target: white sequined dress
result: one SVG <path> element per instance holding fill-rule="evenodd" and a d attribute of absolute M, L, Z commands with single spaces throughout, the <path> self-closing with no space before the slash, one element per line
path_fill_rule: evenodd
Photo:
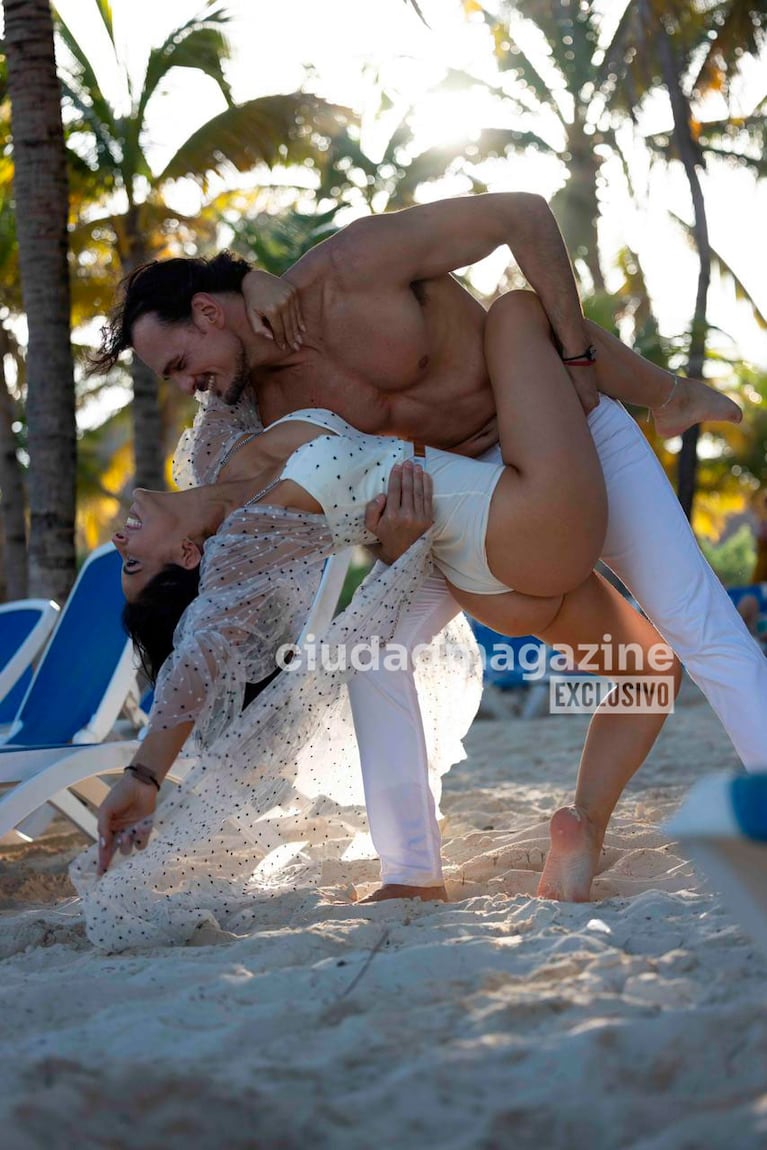
<path fill-rule="evenodd" d="M 358 757 L 346 686 L 354 667 L 342 658 L 303 660 L 276 676 L 248 707 L 242 709 L 246 684 L 260 681 L 273 671 L 276 649 L 297 637 L 315 594 L 325 559 L 341 546 L 370 541 L 360 515 L 330 529 L 326 517 L 258 504 L 233 512 L 205 545 L 199 596 L 184 613 L 174 637 L 174 651 L 159 675 L 150 724 L 169 725 L 195 718 L 192 740 L 198 757 L 184 783 L 159 806 L 150 845 L 142 852 L 116 859 L 105 876 L 95 879 L 95 847 L 73 862 L 70 873 L 81 897 L 89 939 L 107 950 L 185 943 L 204 923 L 238 933 L 255 929 L 307 889 L 349 879 L 350 861 L 364 856 L 368 844 Z M 447 627 L 414 666 L 430 759 L 430 773 L 437 796 L 442 774 L 464 756 L 461 741 L 479 707 L 482 669 L 477 644 L 462 616 Z M 345 610 L 334 619 L 324 637 L 325 651 L 350 652 L 356 645 L 391 639 L 400 614 L 432 567 L 428 532 L 390 568 L 378 563 Z M 209 398 L 177 453 L 176 481 L 214 482 L 225 453 L 243 434 L 259 428 L 255 407 L 246 400 L 233 410 Z"/>

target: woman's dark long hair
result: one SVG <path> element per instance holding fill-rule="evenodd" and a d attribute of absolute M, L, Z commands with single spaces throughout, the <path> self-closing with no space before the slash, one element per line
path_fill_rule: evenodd
<path fill-rule="evenodd" d="M 160 668 L 173 649 L 173 634 L 178 623 L 187 606 L 197 597 L 199 589 L 199 567 L 188 570 L 176 564 L 168 564 L 148 582 L 133 602 L 126 602 L 122 615 L 123 626 L 132 640 L 140 661 L 141 668 L 152 683 L 156 682 Z"/>

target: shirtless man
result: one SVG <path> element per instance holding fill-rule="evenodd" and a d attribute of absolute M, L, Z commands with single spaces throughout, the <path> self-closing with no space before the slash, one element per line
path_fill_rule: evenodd
<path fill-rule="evenodd" d="M 329 407 L 366 432 L 400 435 L 473 456 L 495 458 L 514 428 L 504 427 L 504 410 L 496 411 L 483 354 L 484 309 L 450 274 L 507 243 L 535 292 L 516 293 L 506 312 L 518 335 L 518 376 L 534 400 L 534 383 L 541 373 L 568 372 L 585 410 L 608 488 L 608 529 L 602 557 L 625 582 L 708 696 L 748 768 L 767 766 L 767 667 L 755 662 L 753 643 L 713 574 L 710 579 L 677 501 L 646 441 L 622 407 L 597 392 L 647 404 L 665 436 L 704 419 L 739 419 L 736 406 L 698 381 L 675 380 L 583 317 L 569 259 L 554 219 L 544 199 L 512 192 L 453 199 L 357 221 L 308 253 L 280 280 L 226 261 L 169 261 L 138 270 L 127 283 L 126 296 L 105 335 L 101 365 L 106 367 L 131 345 L 149 367 L 190 393 L 210 390 L 233 404 L 246 388 L 255 395 L 263 423 L 304 407 Z M 425 749 L 411 672 L 382 670 L 355 676 L 350 688 L 373 839 L 382 860 L 383 896 L 441 893 L 439 836 L 428 791 Z M 588 796 L 576 790 L 575 805 L 554 814 L 551 849 L 539 891 L 552 897 L 587 898 L 590 879 L 571 880 L 595 868 L 599 844 Z M 410 644 L 426 641 L 441 630 L 458 608 L 436 576 L 399 626 L 398 641 Z M 529 595 L 550 595 L 567 580 L 568 563 L 578 568 L 579 556 L 531 556 Z M 522 596 L 515 633 L 534 632 L 527 596 Z M 425 811 L 419 829 L 398 827 L 397 811 Z M 595 478 L 592 503 L 597 507 L 604 494 Z M 674 549 L 676 567 L 669 572 L 665 559 Z"/>

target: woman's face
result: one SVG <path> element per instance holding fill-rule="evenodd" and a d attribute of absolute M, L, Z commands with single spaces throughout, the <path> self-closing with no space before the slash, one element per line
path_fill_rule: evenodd
<path fill-rule="evenodd" d="M 123 593 L 128 601 L 133 601 L 151 579 L 171 562 L 189 568 L 199 565 L 201 554 L 199 547 L 190 539 L 179 517 L 173 493 L 136 489 L 133 494 L 133 501 L 123 529 L 113 534 L 112 541 L 123 559 L 122 578 Z"/>

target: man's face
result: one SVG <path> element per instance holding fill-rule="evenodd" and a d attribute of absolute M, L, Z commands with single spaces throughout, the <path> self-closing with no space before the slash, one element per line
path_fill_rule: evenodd
<path fill-rule="evenodd" d="M 161 323 L 156 314 L 151 313 L 141 317 L 132 327 L 133 347 L 138 355 L 156 374 L 173 382 L 187 395 L 210 390 L 229 404 L 235 404 L 250 381 L 245 347 L 241 339 L 222 323 L 210 323 L 205 316 L 194 315 L 191 321 L 168 324 Z"/>

